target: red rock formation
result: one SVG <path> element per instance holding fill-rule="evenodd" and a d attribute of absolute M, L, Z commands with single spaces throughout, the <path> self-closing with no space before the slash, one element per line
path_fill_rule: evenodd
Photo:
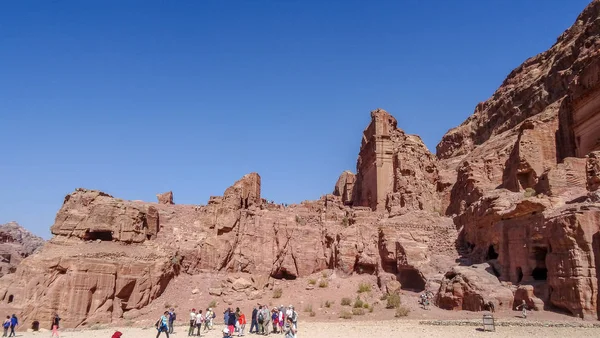
<path fill-rule="evenodd" d="M 172 191 L 171 191 L 160 194 L 157 194 L 158 203 L 161 204 L 174 204 L 173 199 L 173 195 Z"/>
<path fill-rule="evenodd" d="M 476 106 L 475 114 L 445 136 L 437 147 L 437 158 L 430 153 L 418 136 L 408 135 L 398 128 L 396 119 L 380 108 L 371 112 L 371 123 L 364 131 L 357 163 L 357 175 L 345 171 L 339 178 L 333 193 L 318 200 L 284 207 L 261 199 L 261 177 L 255 173 L 248 174 L 203 206 L 172 204 L 172 194 L 158 195 L 159 204 L 120 200 L 98 191 L 79 189 L 67 196 L 51 229 L 54 237 L 39 253 L 26 258 L 13 274 L 0 279 L 0 301 L 13 303 L 26 323 L 37 320 L 46 325 L 53 311 L 61 312 L 66 326 L 86 325 L 130 317 L 158 297 L 176 274 L 227 273 L 239 276 L 220 286 L 210 287 L 211 296 L 259 298 L 263 288 L 273 285 L 272 279 L 296 279 L 331 268 L 342 277 L 348 274 L 371 274 L 385 292 L 396 292 L 399 287 L 416 291 L 437 290 L 437 304 L 445 309 L 481 311 L 489 300 L 499 308 L 512 308 L 513 300 L 530 302 L 537 307 L 561 308 L 581 317 L 597 316 L 599 300 L 600 212 L 598 152 L 594 140 L 598 135 L 598 61 L 600 45 L 600 0 L 594 0 L 550 50 L 530 59 L 513 71 L 489 100 Z"/>
<path fill-rule="evenodd" d="M 344 171 L 338 179 L 334 188 L 333 195 L 341 197 L 343 203 L 347 205 L 352 205 L 353 199 L 353 195 L 356 177 L 352 172 L 348 171 Z"/>
<path fill-rule="evenodd" d="M 455 310 L 484 311 L 488 302 L 494 303 L 494 309 L 511 309 L 513 302 L 513 293 L 508 288 L 504 287 L 496 277 L 487 270 L 491 270 L 490 266 L 485 264 L 469 267 L 455 267 L 445 274 L 435 303 L 442 309 Z"/>
<path fill-rule="evenodd" d="M 589 154 L 586 165 L 586 186 L 589 191 L 597 191 L 600 187 L 600 151 L 598 152 L 593 152 Z"/>
<path fill-rule="evenodd" d="M 418 136 L 408 135 L 398 128 L 395 118 L 382 109 L 378 109 L 371 112 L 371 122 L 364 132 L 357 165 L 357 171 L 353 206 L 367 206 L 375 210 L 383 211 L 385 209 L 392 215 L 400 215 L 413 210 L 422 210 L 434 212 L 441 211 L 441 202 L 437 192 L 438 171 L 436 158 L 429 152 Z"/>
<path fill-rule="evenodd" d="M 563 33 L 549 50 L 527 60 L 509 74 L 500 87 L 487 101 L 477 105 L 473 114 L 459 126 L 449 131 L 437 146 L 437 156 L 442 159 L 465 155 L 488 140 L 517 126 L 526 119 L 539 114 L 554 103 L 554 115 L 558 114 L 560 103 L 569 93 L 569 89 L 577 75 L 590 64 L 593 59 L 598 57 L 597 52 L 600 48 L 599 30 L 597 22 L 600 11 L 600 1 L 594 0 L 579 16 L 573 26 Z M 574 153 L 559 157 L 574 156 Z"/>
<path fill-rule="evenodd" d="M 14 272 L 17 266 L 22 260 L 24 258 L 36 252 L 45 242 L 42 238 L 34 235 L 15 222 L 10 222 L 6 224 L 0 225 L 0 276 Z"/>
<path fill-rule="evenodd" d="M 155 236 L 158 231 L 158 213 L 156 208 L 148 204 L 115 199 L 109 195 L 98 191 L 81 189 L 77 189 L 74 193 L 66 196 L 62 207 L 58 213 L 54 224 L 51 228 L 52 234 L 60 236 L 72 236 L 87 240 L 92 240 L 132 242 L 142 242 Z"/>

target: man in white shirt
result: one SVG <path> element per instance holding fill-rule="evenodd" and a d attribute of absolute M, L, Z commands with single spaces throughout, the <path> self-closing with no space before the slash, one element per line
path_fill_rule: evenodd
<path fill-rule="evenodd" d="M 192 336 L 195 327 L 196 313 L 196 309 L 192 309 L 191 313 L 190 314 L 190 325 L 188 333 L 188 336 Z"/>

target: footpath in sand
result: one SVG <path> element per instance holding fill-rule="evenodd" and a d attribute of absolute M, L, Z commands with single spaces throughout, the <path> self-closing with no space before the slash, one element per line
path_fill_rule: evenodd
<path fill-rule="evenodd" d="M 413 320 L 400 320 L 396 321 L 363 321 L 359 322 L 351 321 L 330 322 L 324 323 L 315 322 L 299 324 L 298 338 L 343 338 L 384 337 L 421 337 L 425 338 L 448 337 L 553 337 L 561 338 L 568 337 L 592 337 L 600 335 L 600 328 L 531 326 L 527 327 L 515 326 L 508 326 L 496 327 L 496 332 L 482 332 L 481 327 L 473 326 L 450 326 L 423 325 Z M 116 329 L 102 329 L 100 330 L 72 331 L 61 332 L 60 337 L 77 338 L 110 338 Z M 133 338 L 156 337 L 157 331 L 153 328 L 118 328 L 123 334 L 122 338 Z M 209 338 L 217 338 L 222 337 L 222 325 L 216 325 L 214 330 L 201 336 Z M 50 337 L 50 332 L 23 333 L 19 333 L 16 337 Z M 175 333 L 169 336 L 176 338 L 187 337 L 187 327 L 176 327 Z M 270 337 L 283 337 L 283 335 L 271 334 Z M 247 333 L 245 336 L 253 337 L 257 335 Z M 167 337 L 162 333 L 160 337 Z"/>

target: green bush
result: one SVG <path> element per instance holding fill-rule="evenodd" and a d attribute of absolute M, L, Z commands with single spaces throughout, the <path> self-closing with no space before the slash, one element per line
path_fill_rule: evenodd
<path fill-rule="evenodd" d="M 312 313 L 313 311 L 313 309 L 312 304 L 307 304 L 304 309 L 304 312 L 307 312 Z"/>
<path fill-rule="evenodd" d="M 527 197 L 525 198 L 536 196 L 536 191 L 532 188 L 526 188 L 524 192 L 524 197 Z"/>
<path fill-rule="evenodd" d="M 408 316 L 408 315 L 410 311 L 407 307 L 403 306 L 400 306 L 396 308 L 395 318 L 396 317 L 403 317 Z"/>
<path fill-rule="evenodd" d="M 217 305 L 217 301 L 216 300 L 212 300 L 208 305 L 208 308 L 216 308 Z"/>
<path fill-rule="evenodd" d="M 364 302 L 358 297 L 357 297 L 354 303 L 353 307 L 356 308 L 362 308 L 364 306 Z"/>
<path fill-rule="evenodd" d="M 353 301 L 349 298 L 346 297 L 342 298 L 341 303 L 342 306 L 350 306 L 352 302 Z"/>
<path fill-rule="evenodd" d="M 369 304 L 365 302 L 364 301 L 363 308 L 368 309 L 369 308 Z"/>
<path fill-rule="evenodd" d="M 393 293 L 387 297 L 387 303 L 386 308 L 390 309 L 394 308 L 398 308 L 401 304 L 401 299 L 399 294 Z"/>
<path fill-rule="evenodd" d="M 311 285 L 315 285 L 317 282 L 317 280 L 315 279 L 309 279 L 308 283 Z"/>
<path fill-rule="evenodd" d="M 317 314 L 313 311 L 312 310 L 309 314 L 310 317 L 315 317 L 316 315 Z"/>
<path fill-rule="evenodd" d="M 333 304 L 333 302 L 329 301 L 325 301 L 324 307 L 325 306 L 326 308 L 330 308 Z"/>
<path fill-rule="evenodd" d="M 352 309 L 352 314 L 355 315 L 364 315 L 365 313 L 364 309 L 360 308 L 356 308 Z"/>
<path fill-rule="evenodd" d="M 278 289 L 274 289 L 273 294 L 273 298 L 278 299 L 279 297 L 280 299 L 282 295 L 282 291 L 283 292 L 281 288 L 276 288 Z"/>
<path fill-rule="evenodd" d="M 372 289 L 371 285 L 367 283 L 360 283 L 359 286 L 358 291 L 356 292 L 361 293 L 370 292 Z"/>
<path fill-rule="evenodd" d="M 318 286 L 321 288 L 327 288 L 328 286 L 328 281 L 326 280 L 322 280 L 320 281 Z"/>
<path fill-rule="evenodd" d="M 340 316 L 338 317 L 345 319 L 351 319 L 352 317 L 352 313 L 346 310 L 343 310 L 340 314 Z"/>

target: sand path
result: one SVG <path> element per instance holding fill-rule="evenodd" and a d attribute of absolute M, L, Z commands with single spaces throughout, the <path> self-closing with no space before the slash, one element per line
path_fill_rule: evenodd
<path fill-rule="evenodd" d="M 421 325 L 416 321 L 405 320 L 401 321 L 372 321 L 356 322 L 348 321 L 321 323 L 300 323 L 299 338 L 348 338 L 413 337 L 433 338 L 440 337 L 551 337 L 563 338 L 600 336 L 600 328 L 567 328 L 545 327 L 497 327 L 495 332 L 482 332 L 471 326 L 437 326 Z M 61 332 L 61 338 L 110 338 L 115 329 Z M 152 328 L 120 328 L 124 338 L 135 338 L 156 337 L 156 330 Z M 17 337 L 50 337 L 50 332 L 37 332 L 35 333 L 19 333 Z M 176 327 L 176 332 L 170 337 L 177 338 L 188 337 L 186 327 Z M 202 336 L 209 338 L 219 338 L 223 335 L 216 329 Z M 260 337 L 253 334 L 246 334 L 246 337 Z M 284 337 L 281 335 L 271 334 L 270 337 Z M 166 337 L 163 333 L 160 337 Z"/>

